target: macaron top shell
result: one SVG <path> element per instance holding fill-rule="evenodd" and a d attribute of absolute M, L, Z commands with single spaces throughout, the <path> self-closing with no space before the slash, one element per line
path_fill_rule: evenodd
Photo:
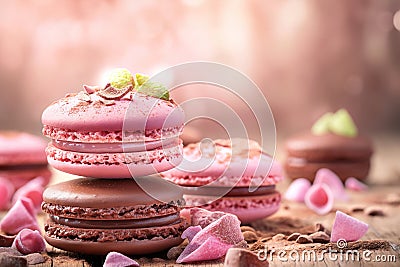
<path fill-rule="evenodd" d="M 138 93 L 130 92 L 120 99 L 110 100 L 105 99 L 96 92 L 89 94 L 81 92 L 77 94 L 70 94 L 63 98 L 53 103 L 45 109 L 42 115 L 42 122 L 45 127 L 52 127 L 76 131 L 89 132 L 96 132 L 119 131 L 123 130 L 130 131 L 139 131 L 166 128 L 182 127 L 184 120 L 184 111 L 172 100 L 168 101 L 148 96 Z"/>
<path fill-rule="evenodd" d="M 179 187 L 160 178 L 148 176 L 150 177 L 144 177 L 132 179 L 106 179 L 80 178 L 64 182 L 50 186 L 44 191 L 43 196 L 44 202 L 66 206 L 82 207 L 89 208 L 110 208 L 131 206 L 144 205 L 149 205 L 181 201 L 183 194 Z"/>
<path fill-rule="evenodd" d="M 311 133 L 304 133 L 290 138 L 286 143 L 286 149 L 290 157 L 304 158 L 311 161 L 315 160 L 319 161 L 324 160 L 333 160 L 337 159 L 346 160 L 358 160 L 369 159 L 372 154 L 373 150 L 371 142 L 368 138 L 363 136 L 351 137 L 347 137 L 334 134 L 314 135 Z"/>
<path fill-rule="evenodd" d="M 47 164 L 45 149 L 48 143 L 41 138 L 27 133 L 14 131 L 0 131 L 0 165 L 19 165 L 42 164 Z"/>
<path fill-rule="evenodd" d="M 166 178 L 170 178 L 175 182 L 182 185 L 187 185 L 187 182 L 177 182 L 177 178 L 186 177 L 190 184 L 189 180 L 200 177 L 211 177 L 213 181 L 225 186 L 235 185 L 247 186 L 252 183 L 252 178 L 258 178 L 274 177 L 272 185 L 283 178 L 280 165 L 274 161 L 272 157 L 264 153 L 258 143 L 254 141 L 245 139 L 237 139 L 227 140 L 217 139 L 213 144 L 209 143 L 204 144 L 196 143 L 184 147 L 184 162 L 177 167 L 161 174 Z M 210 179 L 203 179 L 204 183 L 196 185 L 204 185 L 209 183 Z M 264 185 L 272 183 L 263 181 Z M 257 185 L 259 185 L 259 179 L 258 180 Z"/>

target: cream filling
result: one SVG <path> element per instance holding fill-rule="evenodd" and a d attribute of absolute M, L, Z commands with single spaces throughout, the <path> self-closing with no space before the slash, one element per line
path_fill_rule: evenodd
<path fill-rule="evenodd" d="M 60 140 L 52 140 L 53 146 L 59 149 L 67 151 L 81 152 L 86 153 L 122 153 L 141 152 L 146 151 L 153 150 L 158 148 L 169 147 L 174 143 L 179 144 L 179 139 L 176 137 L 172 138 L 154 141 L 123 142 L 113 143 L 90 143 L 76 142 Z"/>

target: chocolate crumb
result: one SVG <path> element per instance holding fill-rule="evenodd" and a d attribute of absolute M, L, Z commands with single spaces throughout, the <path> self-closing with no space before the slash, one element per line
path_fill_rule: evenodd
<path fill-rule="evenodd" d="M 364 206 L 360 206 L 356 205 L 350 208 L 351 213 L 352 212 L 363 212 L 365 208 Z"/>
<path fill-rule="evenodd" d="M 167 253 L 167 258 L 171 260 L 176 260 L 183 251 L 185 248 L 187 244 L 183 245 L 183 243 L 179 245 L 174 247 L 170 248 Z"/>
<path fill-rule="evenodd" d="M 242 241 L 234 245 L 233 248 L 245 248 L 247 249 L 249 247 L 246 241 L 244 240 L 242 240 Z"/>
<path fill-rule="evenodd" d="M 306 235 L 301 235 L 296 239 L 296 243 L 302 244 L 313 243 L 313 241 L 310 236 Z"/>
<path fill-rule="evenodd" d="M 104 99 L 100 99 L 100 102 L 107 106 L 114 105 L 115 103 L 115 101 L 113 100 Z"/>
<path fill-rule="evenodd" d="M 16 236 L 15 235 L 11 236 L 0 234 L 0 247 L 10 247 L 12 244 Z"/>
<path fill-rule="evenodd" d="M 326 234 L 326 233 L 322 231 L 319 231 L 309 235 L 313 242 L 320 243 L 328 243 L 330 240 L 330 236 Z"/>
<path fill-rule="evenodd" d="M 91 98 L 89 94 L 85 92 L 81 91 L 80 91 L 77 96 L 78 99 L 85 102 L 91 102 Z"/>
<path fill-rule="evenodd" d="M 325 232 L 329 237 L 331 234 L 330 230 L 325 227 L 320 223 L 316 223 L 315 226 L 315 231 L 313 232 L 317 232 L 321 231 Z M 311 234 L 310 232 L 309 234 Z"/>
<path fill-rule="evenodd" d="M 152 261 L 155 262 L 165 262 L 165 260 L 164 259 L 155 257 L 156 258 L 152 258 Z"/>
<path fill-rule="evenodd" d="M 269 241 L 273 238 L 271 237 L 263 237 L 265 238 L 261 238 L 259 241 L 264 243 Z"/>
<path fill-rule="evenodd" d="M 290 235 L 289 236 L 287 239 L 289 241 L 293 241 L 297 240 L 297 238 L 302 234 L 298 233 L 294 233 Z"/>
<path fill-rule="evenodd" d="M 241 226 L 240 228 L 242 232 L 249 231 L 256 232 L 256 231 L 253 227 L 247 226 Z"/>
<path fill-rule="evenodd" d="M 67 93 L 65 96 L 65 98 L 68 98 L 73 97 L 77 95 L 77 93 Z"/>
<path fill-rule="evenodd" d="M 23 257 L 13 255 L 9 253 L 3 252 L 4 253 L 0 253 L 0 266 L 5 267 L 23 267 L 28 266 L 28 264 L 27 259 L 26 259 Z"/>
<path fill-rule="evenodd" d="M 32 253 L 25 256 L 23 257 L 26 258 L 27 262 L 29 265 L 33 265 L 45 262 L 45 259 L 43 255 L 39 253 Z"/>
<path fill-rule="evenodd" d="M 17 256 L 21 256 L 24 255 L 17 250 L 17 249 L 10 247 L 0 247 L 0 253 L 5 253 L 11 255 Z"/>
<path fill-rule="evenodd" d="M 84 89 L 86 93 L 91 94 L 95 93 L 95 92 L 100 90 L 102 88 L 99 86 L 95 86 L 83 85 L 83 89 Z"/>
<path fill-rule="evenodd" d="M 264 250 L 266 248 L 266 244 L 262 242 L 260 240 L 254 243 L 255 244 L 250 245 L 250 249 L 251 251 L 255 251 Z"/>
<path fill-rule="evenodd" d="M 280 234 L 277 234 L 274 236 L 272 238 L 273 241 L 277 241 L 286 240 L 286 236 L 284 234 L 278 233 Z"/>
<path fill-rule="evenodd" d="M 370 216 L 385 216 L 385 214 L 382 208 L 375 206 L 369 206 L 371 207 L 367 207 L 364 211 L 364 213 Z"/>
<path fill-rule="evenodd" d="M 316 223 L 315 226 L 315 231 L 317 232 L 326 230 L 325 229 L 325 227 L 320 223 Z"/>
<path fill-rule="evenodd" d="M 383 203 L 391 205 L 399 205 L 400 203 L 400 195 L 395 193 L 391 193 L 390 195 L 389 193 Z"/>
<path fill-rule="evenodd" d="M 258 237 L 256 233 L 251 231 L 245 231 L 244 233 L 243 231 L 243 236 L 245 241 L 249 242 L 253 242 L 258 240 Z"/>
<path fill-rule="evenodd" d="M 256 254 L 250 251 L 245 249 L 235 248 L 230 248 L 227 253 L 225 258 L 224 265 L 226 267 L 233 267 L 250 266 L 254 267 L 269 266 L 269 263 L 266 261 L 261 261 Z"/>

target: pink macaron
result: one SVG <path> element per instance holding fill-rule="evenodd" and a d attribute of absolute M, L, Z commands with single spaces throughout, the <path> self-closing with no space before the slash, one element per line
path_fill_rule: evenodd
<path fill-rule="evenodd" d="M 15 189 L 17 189 L 21 187 L 31 180 L 37 177 L 42 177 L 43 185 L 48 183 L 51 176 L 51 172 L 48 168 L 45 151 L 46 143 L 42 138 L 27 133 L 14 131 L 2 131 L 0 134 L 0 177 L 11 182 Z"/>
<path fill-rule="evenodd" d="M 47 107 L 42 114 L 43 134 L 52 139 L 46 150 L 49 163 L 56 169 L 72 174 L 97 178 L 127 178 L 151 174 L 170 169 L 179 164 L 182 159 L 182 142 L 179 136 L 182 130 L 184 121 L 184 111 L 172 100 L 165 100 L 129 90 L 122 95 L 115 97 L 104 96 L 104 90 L 109 90 L 109 83 L 105 88 L 84 86 L 84 90 L 78 93 L 70 94 Z"/>
<path fill-rule="evenodd" d="M 275 186 L 283 177 L 280 165 L 264 152 L 257 142 L 245 139 L 219 140 L 211 142 L 190 144 L 183 149 L 185 159 L 177 168 L 161 173 L 164 178 L 184 187 L 186 205 L 190 207 L 198 206 L 213 211 L 221 211 L 236 214 L 242 223 L 248 223 L 272 215 L 280 208 L 281 194 L 275 190 Z"/>

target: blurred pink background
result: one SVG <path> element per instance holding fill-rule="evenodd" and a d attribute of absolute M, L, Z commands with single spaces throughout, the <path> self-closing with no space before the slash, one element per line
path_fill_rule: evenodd
<path fill-rule="evenodd" d="M 0 10 L 0 86 L 1 90 L 0 107 L 0 129 L 17 129 L 39 134 L 41 130 L 40 114 L 48 104 L 69 92 L 81 90 L 83 84 L 97 84 L 105 70 L 115 67 L 125 67 L 134 72 L 153 73 L 166 67 L 184 62 L 202 60 L 219 62 L 233 67 L 248 75 L 263 91 L 271 107 L 276 120 L 278 139 L 310 127 L 316 118 L 326 111 L 335 111 L 343 106 L 349 110 L 361 130 L 369 134 L 389 133 L 398 135 L 400 127 L 400 2 L 395 0 L 382 0 L 298 1 L 292 0 L 270 1 L 220 1 L 192 0 L 170 1 L 104 1 L 90 0 L 82 1 L 19 0 L 15 1 L 3 1 Z M 212 127 L 204 127 L 200 132 L 210 134 Z"/>

